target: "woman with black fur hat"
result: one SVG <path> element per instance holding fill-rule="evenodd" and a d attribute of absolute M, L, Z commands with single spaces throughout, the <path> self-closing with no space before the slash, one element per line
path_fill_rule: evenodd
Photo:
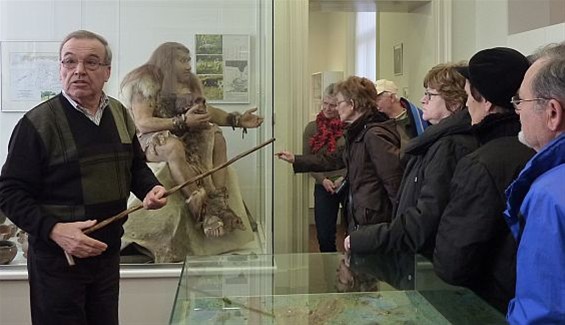
<path fill-rule="evenodd" d="M 450 284 L 467 286 L 493 306 L 502 312 L 506 311 L 508 302 L 514 296 L 515 280 L 516 244 L 505 223 L 503 216 L 505 205 L 504 191 L 517 176 L 534 152 L 519 142 L 517 136 L 520 129 L 519 117 L 515 114 L 511 99 L 516 93 L 529 66 L 527 58 L 517 51 L 509 48 L 499 47 L 480 51 L 471 58 L 468 67 L 459 70 L 467 79 L 465 88 L 468 95 L 467 105 L 470 113 L 474 131 L 480 143 L 480 148 L 459 161 L 451 182 L 449 203 L 443 213 L 438 230 L 434 255 L 434 269 L 441 278 Z"/>

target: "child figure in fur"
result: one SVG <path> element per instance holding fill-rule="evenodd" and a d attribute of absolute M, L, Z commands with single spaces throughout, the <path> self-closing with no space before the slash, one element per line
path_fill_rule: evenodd
<path fill-rule="evenodd" d="M 254 128 L 261 125 L 263 118 L 253 114 L 256 108 L 248 110 L 244 114 L 234 113 L 227 113 L 217 108 L 206 105 L 200 81 L 191 70 L 191 62 L 189 50 L 180 43 L 168 42 L 159 46 L 153 53 L 148 62 L 127 74 L 121 84 L 121 89 L 125 104 L 130 110 L 138 130 L 138 136 L 149 162 L 167 162 L 174 181 L 179 184 L 227 161 L 226 142 L 218 125 L 246 128 Z M 240 217 L 235 214 L 227 204 L 226 179 L 225 170 L 221 170 L 204 179 L 200 184 L 192 184 L 182 189 L 191 214 L 202 226 L 205 235 L 209 237 L 220 237 L 236 229 L 245 229 Z"/>

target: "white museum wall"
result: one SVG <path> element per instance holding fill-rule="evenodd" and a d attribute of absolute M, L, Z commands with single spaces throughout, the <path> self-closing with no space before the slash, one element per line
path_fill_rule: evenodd
<path fill-rule="evenodd" d="M 433 11 L 434 2 L 444 0 L 435 0 L 409 13 L 379 13 L 377 18 L 379 35 L 378 44 L 377 69 L 378 77 L 390 79 L 396 82 L 401 90 L 407 86 L 408 98 L 415 103 L 419 103 L 422 92 L 422 80 L 428 70 L 438 62 L 441 54 L 437 52 L 435 45 L 441 32 L 434 21 L 438 20 Z M 451 56 L 450 61 L 455 62 L 468 59 L 480 49 L 498 46 L 507 46 L 515 48 L 527 55 L 539 47 L 552 42 L 560 42 L 565 40 L 565 23 L 558 24 L 510 35 L 508 33 L 508 0 L 452 0 L 451 33 Z M 403 42 L 404 50 L 404 70 L 402 75 L 396 77 L 393 72 L 393 57 L 392 46 Z"/>
<path fill-rule="evenodd" d="M 348 49 L 351 45 L 351 40 L 354 39 L 354 25 L 355 13 L 349 12 L 309 12 L 309 51 L 308 55 L 309 71 L 310 74 L 323 71 L 343 71 L 345 78 L 355 72 L 350 69 L 351 64 L 347 64 L 355 58 L 348 56 Z"/>
<path fill-rule="evenodd" d="M 490 1 L 480 0 L 476 0 L 476 9 L 475 13 L 476 19 L 474 25 L 476 29 L 475 36 L 475 49 L 480 49 L 506 45 L 506 38 L 508 34 L 508 28 L 507 1 L 505 0 Z M 474 52 L 467 58 L 468 60 Z"/>
<path fill-rule="evenodd" d="M 509 35 L 507 39 L 507 45 L 517 49 L 526 55 L 530 54 L 540 47 L 550 43 L 556 43 L 565 41 L 565 23 L 561 23 L 520 33 Z"/>
<path fill-rule="evenodd" d="M 508 35 L 508 0 L 491 1 L 487 0 L 454 0 L 453 5 L 453 59 L 458 60 L 468 60 L 473 54 L 482 49 L 499 46 L 506 46 L 514 48 L 526 55 L 530 54 L 539 47 L 552 42 L 560 42 L 565 40 L 565 22 L 524 32 Z"/>
<path fill-rule="evenodd" d="M 119 84 L 125 74 L 147 60 L 152 50 L 164 41 L 177 41 L 187 45 L 190 49 L 194 49 L 194 34 L 251 34 L 251 43 L 250 104 L 241 104 L 215 105 L 228 111 L 243 111 L 259 103 L 260 78 L 259 43 L 263 35 L 257 35 L 260 24 L 258 12 L 260 1 L 228 0 L 194 0 L 190 1 L 154 0 L 135 1 L 121 0 L 84 0 L 80 1 L 46 0 L 25 1 L 3 0 L 0 4 L 0 41 L 60 41 L 69 32 L 79 29 L 88 29 L 103 35 L 109 42 L 114 54 L 111 78 L 106 86 L 106 93 L 117 98 Z M 240 185 L 244 199 L 256 217 L 260 210 L 259 197 L 256 192 L 259 185 L 259 166 L 263 165 L 260 155 L 255 154 L 234 164 L 239 176 Z M 262 139 L 263 130 L 252 130 L 242 139 L 240 131 L 234 131 L 230 128 L 222 128 L 228 143 L 228 158 L 253 146 Z M 8 140 L 13 128 L 24 113 L 0 113 L 0 165 L 6 160 Z M 272 112 L 260 107 L 258 113 L 265 116 L 271 116 Z M 268 118 L 265 123 L 271 122 Z"/>
<path fill-rule="evenodd" d="M 437 32 L 434 26 L 432 14 L 432 4 L 428 3 L 409 13 L 387 12 L 382 12 L 377 15 L 378 46 L 377 53 L 377 75 L 379 79 L 383 78 L 391 80 L 397 84 L 400 94 L 419 106 L 423 91 L 422 81 L 428 70 L 436 64 L 436 50 Z M 404 62 L 402 75 L 394 75 L 393 46 L 403 43 L 403 50 Z"/>
<path fill-rule="evenodd" d="M 454 60 L 469 60 L 471 56 L 479 50 L 499 46 L 508 46 L 507 42 L 508 32 L 508 19 L 507 0 L 490 1 L 484 0 L 455 0 L 452 7 L 454 33 L 453 31 L 452 51 Z"/>
<path fill-rule="evenodd" d="M 461 1 L 453 1 L 452 8 L 453 17 L 452 18 L 452 59 L 456 61 L 464 60 L 467 62 L 471 55 L 476 52 L 476 46 L 475 41 L 476 29 L 475 25 L 476 21 L 476 15 L 475 11 L 476 3 L 474 0 L 465 0 Z"/>

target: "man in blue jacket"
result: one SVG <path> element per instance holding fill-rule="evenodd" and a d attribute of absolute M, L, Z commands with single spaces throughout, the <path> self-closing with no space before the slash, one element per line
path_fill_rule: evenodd
<path fill-rule="evenodd" d="M 555 48 L 536 60 L 526 73 L 517 96 L 511 100 L 520 117 L 521 129 L 519 136 L 521 142 L 534 149 L 537 153 L 527 164 L 518 177 L 506 191 L 508 200 L 505 218 L 518 243 L 516 295 L 509 305 L 507 319 L 512 324 L 565 324 L 565 191 L 563 183 L 565 179 L 565 59 Z M 565 50 L 565 42 L 556 48 Z"/>

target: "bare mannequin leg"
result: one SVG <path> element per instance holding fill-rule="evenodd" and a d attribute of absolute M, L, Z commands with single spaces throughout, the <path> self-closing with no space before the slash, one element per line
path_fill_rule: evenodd
<path fill-rule="evenodd" d="M 180 190 L 187 199 L 189 209 L 196 222 L 202 222 L 202 227 L 205 235 L 209 237 L 221 237 L 226 233 L 224 229 L 224 223 L 215 209 L 205 208 L 209 211 L 202 209 L 209 203 L 208 194 L 216 191 L 211 177 L 207 177 L 202 180 L 204 188 L 199 187 L 195 184 L 190 184 Z M 158 162 L 165 161 L 168 163 L 171 175 L 176 184 L 180 184 L 202 173 L 197 166 L 193 165 L 186 160 L 185 147 L 184 143 L 176 137 L 168 136 L 159 140 L 155 146 L 155 150 L 147 150 L 146 155 L 149 162 Z"/>
<path fill-rule="evenodd" d="M 211 203 L 210 207 L 214 210 L 213 214 L 219 216 L 223 224 L 222 231 L 219 236 L 222 236 L 224 231 L 226 233 L 230 233 L 235 229 L 246 230 L 240 217 L 235 214 L 228 204 L 228 198 L 226 185 L 227 179 L 227 169 L 222 169 L 212 175 L 215 186 L 215 191 L 210 191 L 208 195 Z M 214 144 L 212 156 L 212 161 L 213 167 L 219 166 L 227 161 L 227 148 L 226 141 L 220 129 L 216 132 L 214 132 Z"/>
<path fill-rule="evenodd" d="M 213 165 L 215 167 L 219 166 L 227 161 L 227 147 L 225 139 L 221 132 L 215 132 L 214 135 Z M 227 169 L 224 168 L 212 174 L 212 179 L 214 184 L 216 188 L 224 188 L 226 185 L 226 173 Z"/>
<path fill-rule="evenodd" d="M 163 144 L 155 146 L 155 152 L 152 150 L 147 150 L 146 155 L 148 162 L 162 162 L 164 161 L 168 163 L 172 178 L 177 185 L 182 183 L 191 178 L 195 177 L 198 173 L 191 168 L 190 168 L 185 159 L 184 144 L 176 138 L 172 137 L 167 137 Z M 192 192 L 199 188 L 195 184 L 191 184 L 181 189 L 181 191 L 186 198 L 189 198 Z"/>
<path fill-rule="evenodd" d="M 187 180 L 196 176 L 200 173 L 188 164 L 185 159 L 184 144 L 175 137 L 170 136 L 160 138 L 154 145 L 154 150 L 147 150 L 146 155 L 149 162 L 158 162 L 167 161 L 173 180 L 177 185 L 183 183 Z M 205 189 L 200 187 L 196 184 L 190 184 L 180 189 L 186 200 L 191 214 L 197 222 L 202 220 L 203 207 L 207 199 L 207 194 Z"/>

